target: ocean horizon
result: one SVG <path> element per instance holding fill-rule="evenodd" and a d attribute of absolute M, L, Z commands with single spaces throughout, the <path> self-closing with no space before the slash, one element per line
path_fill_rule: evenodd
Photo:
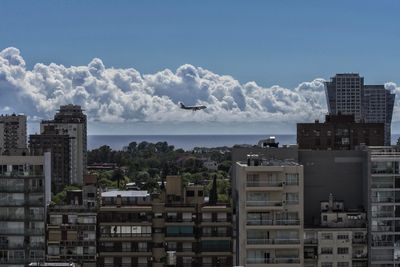
<path fill-rule="evenodd" d="M 187 150 L 191 150 L 195 147 L 222 147 L 224 146 L 231 147 L 235 145 L 257 145 L 259 140 L 267 138 L 271 136 L 275 136 L 277 142 L 281 145 L 285 145 L 296 144 L 296 134 L 260 134 L 242 135 L 238 134 L 232 135 L 219 134 L 209 135 L 192 135 L 187 135 L 88 135 L 88 149 L 91 150 L 99 147 L 103 145 L 108 145 L 114 150 L 121 150 L 131 142 L 135 142 L 139 143 L 145 141 L 154 143 L 162 141 L 166 141 L 170 145 Z M 400 136 L 400 134 L 393 134 L 391 140 L 392 144 L 395 144 Z"/>

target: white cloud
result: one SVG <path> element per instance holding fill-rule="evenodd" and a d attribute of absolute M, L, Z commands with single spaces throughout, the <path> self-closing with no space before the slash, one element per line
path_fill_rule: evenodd
<path fill-rule="evenodd" d="M 322 78 L 308 82 L 304 82 L 292 89 L 275 86 L 268 88 L 260 86 L 253 82 L 241 84 L 231 76 L 219 75 L 208 70 L 187 64 L 180 67 L 174 72 L 168 69 L 152 74 L 142 74 L 134 69 L 118 69 L 105 67 L 101 59 L 95 58 L 86 66 L 75 66 L 67 67 L 53 63 L 49 65 L 37 63 L 31 71 L 26 68 L 25 62 L 18 49 L 10 47 L 0 52 L 0 110 L 6 112 L 27 113 L 32 119 L 51 118 L 60 105 L 71 103 L 82 105 L 88 114 L 89 120 L 104 122 L 157 122 L 161 121 L 182 122 L 196 121 L 201 122 L 230 122 L 234 121 L 255 122 L 286 122 L 311 121 L 324 115 L 327 109 Z M 180 100 L 188 105 L 203 104 L 209 106 L 206 110 L 195 112 L 180 110 L 177 104 Z M 400 90 L 394 83 L 386 85 L 399 94 Z M 400 106 L 396 103 L 396 110 L 400 110 Z"/>

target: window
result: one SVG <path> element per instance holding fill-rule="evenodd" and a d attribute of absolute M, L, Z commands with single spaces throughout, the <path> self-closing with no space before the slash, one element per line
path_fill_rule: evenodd
<path fill-rule="evenodd" d="M 147 252 L 147 243 L 145 242 L 139 242 L 138 245 L 138 251 L 141 252 Z"/>
<path fill-rule="evenodd" d="M 287 204 L 298 204 L 299 202 L 299 197 L 298 193 L 286 193 L 286 200 Z"/>
<path fill-rule="evenodd" d="M 349 262 L 338 262 L 337 265 L 337 267 L 349 267 L 350 266 Z"/>
<path fill-rule="evenodd" d="M 193 190 L 190 190 L 186 192 L 186 196 L 189 197 L 194 197 L 194 195 L 195 195 Z"/>
<path fill-rule="evenodd" d="M 175 242 L 168 242 L 167 246 L 168 250 L 172 251 L 176 251 L 177 249 L 177 243 Z"/>
<path fill-rule="evenodd" d="M 217 221 L 222 222 L 226 222 L 227 220 L 227 214 L 225 213 L 218 213 L 217 216 Z"/>
<path fill-rule="evenodd" d="M 287 174 L 286 175 L 286 184 L 289 185 L 299 185 L 299 175 L 296 173 L 289 173 Z"/>
<path fill-rule="evenodd" d="M 349 253 L 349 249 L 345 247 L 340 247 L 338 248 L 337 249 L 337 254 L 348 254 Z"/>
<path fill-rule="evenodd" d="M 186 212 L 182 213 L 182 220 L 188 222 L 192 221 L 192 213 L 184 213 Z"/>
<path fill-rule="evenodd" d="M 333 239 L 333 235 L 330 233 L 322 233 L 321 235 L 321 239 L 326 240 L 332 240 Z"/>
<path fill-rule="evenodd" d="M 202 220 L 205 221 L 211 221 L 212 217 L 212 213 L 203 213 L 202 216 Z"/>
<path fill-rule="evenodd" d="M 333 249 L 330 247 L 322 247 L 321 250 L 321 254 L 333 254 Z"/>
<path fill-rule="evenodd" d="M 338 240 L 348 240 L 349 238 L 350 237 L 346 234 L 339 234 L 337 237 Z"/>
<path fill-rule="evenodd" d="M 131 243 L 129 242 L 123 242 L 122 245 L 122 251 L 125 252 L 130 252 L 131 250 Z"/>

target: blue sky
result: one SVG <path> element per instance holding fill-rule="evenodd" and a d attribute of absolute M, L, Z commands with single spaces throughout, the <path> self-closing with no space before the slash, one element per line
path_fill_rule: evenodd
<path fill-rule="evenodd" d="M 31 71 L 35 63 L 43 63 L 47 66 L 52 63 L 61 64 L 65 66 L 87 66 L 95 58 L 100 58 L 106 68 L 133 68 L 142 74 L 155 74 L 167 68 L 177 73 L 175 78 L 192 74 L 201 75 L 202 70 L 185 67 L 177 71 L 184 63 L 206 69 L 217 75 L 230 75 L 241 83 L 243 92 L 250 90 L 245 84 L 254 80 L 261 88 L 269 88 L 274 85 L 293 90 L 303 82 L 310 82 L 317 78 L 327 79 L 338 72 L 358 72 L 365 77 L 366 83 L 375 84 L 390 82 L 400 83 L 399 72 L 400 46 L 400 1 L 395 0 L 369 1 L 346 1 L 342 0 L 328 1 L 265 1 L 207 1 L 107 1 L 45 0 L 33 1 L 1 0 L 0 5 L 0 51 L 8 47 L 16 47 L 26 63 L 25 71 Z M 114 102 L 108 105 L 108 119 L 92 127 L 94 133 L 111 132 L 102 124 L 123 117 Z M 226 109 L 232 110 L 240 104 L 241 97 L 250 103 L 247 95 L 237 97 L 235 84 L 226 90 L 230 91 L 221 106 Z M 278 104 L 259 101 L 259 105 L 265 105 L 272 116 L 277 112 L 293 112 L 294 108 L 286 110 Z M 218 120 L 209 116 L 205 119 L 195 118 L 194 122 L 209 122 L 209 129 L 215 130 Z M 288 127 L 274 127 L 275 131 L 293 132 L 295 119 Z M 161 86 L 150 95 L 161 97 L 165 87 Z M 171 99 L 171 103 L 176 104 L 178 98 L 172 98 L 177 92 L 168 92 L 164 94 Z M 197 132 L 186 118 L 186 132 Z M 48 112 L 53 109 L 42 105 L 37 113 Z M 273 95 L 286 96 L 288 91 L 277 90 Z M 0 110 L 18 111 L 18 108 L 2 107 L 0 102 Z M 323 115 L 324 108 L 315 106 L 319 112 L 315 117 Z M 236 129 L 238 133 L 250 128 L 244 123 L 242 128 Z M 149 131 L 144 126 L 140 130 L 141 135 Z M 187 96 L 189 104 L 195 104 L 195 100 Z M 320 88 L 320 84 L 312 84 L 309 88 Z M 201 95 L 201 88 L 196 87 L 198 91 L 192 95 Z M 245 117 L 249 114 L 235 118 L 236 122 Z M 145 86 L 152 84 L 153 80 L 144 82 Z M 135 119 L 147 116 L 140 113 Z M 91 94 L 89 89 L 85 88 L 85 94 Z M 45 92 L 46 98 L 53 92 Z M 309 100 L 306 96 L 299 94 L 303 99 Z M 301 118 L 315 119 L 305 115 Z M 215 132 L 226 133 L 221 129 Z M 255 124 L 254 129 L 261 129 Z M 262 132 L 269 130 L 263 127 Z M 59 104 L 53 100 L 48 102 Z"/>
<path fill-rule="evenodd" d="M 336 72 L 361 72 L 369 83 L 399 82 L 398 60 L 400 56 L 400 1 L 242 1 L 73 1 L 33 1 L 3 0 L 0 4 L 0 48 L 12 46 L 20 49 L 29 67 L 38 62 L 55 62 L 69 66 L 86 64 L 94 57 L 100 57 L 106 66 L 133 67 L 144 73 L 152 73 L 165 68 L 175 69 L 182 64 L 188 63 L 206 68 L 220 74 L 229 74 L 242 82 L 255 81 L 264 86 L 279 85 L 292 87 L 303 81 L 319 77 L 328 78 Z"/>

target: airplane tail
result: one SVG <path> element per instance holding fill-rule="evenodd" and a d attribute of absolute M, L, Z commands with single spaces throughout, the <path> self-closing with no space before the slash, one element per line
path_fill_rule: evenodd
<path fill-rule="evenodd" d="M 186 106 L 181 102 L 179 102 L 181 108 L 186 108 Z"/>

